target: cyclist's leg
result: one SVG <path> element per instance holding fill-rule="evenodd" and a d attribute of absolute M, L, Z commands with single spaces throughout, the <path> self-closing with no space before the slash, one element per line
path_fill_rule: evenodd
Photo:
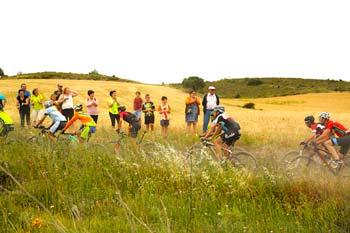
<path fill-rule="evenodd" d="M 327 141 L 323 143 L 331 154 L 334 159 L 335 160 L 339 160 L 339 155 L 334 146 L 337 146 L 338 144 L 338 138 L 334 138 L 327 140 Z"/>
<path fill-rule="evenodd" d="M 223 140 L 222 138 L 224 134 L 221 135 L 221 136 L 217 138 L 214 142 L 216 152 L 216 156 L 219 161 L 223 160 L 222 159 L 222 152 Z"/>

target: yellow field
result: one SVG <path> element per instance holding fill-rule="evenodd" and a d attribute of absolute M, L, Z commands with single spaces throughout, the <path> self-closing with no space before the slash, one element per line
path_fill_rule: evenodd
<path fill-rule="evenodd" d="M 225 106 L 228 113 L 241 124 L 243 134 L 248 135 L 256 141 L 259 145 L 277 142 L 287 146 L 298 142 L 309 133 L 308 129 L 304 126 L 303 119 L 306 115 L 312 114 L 316 117 L 319 112 L 328 111 L 331 113 L 331 118 L 336 120 L 348 127 L 350 122 L 348 102 L 350 104 L 350 93 L 328 93 L 326 94 L 311 94 L 283 97 L 256 99 L 222 99 L 221 104 Z M 48 98 L 53 91 L 57 89 L 56 84 L 60 81 L 64 86 L 68 86 L 72 89 L 78 91 L 80 95 L 74 99 L 75 104 L 80 103 L 85 104 L 88 89 L 93 89 L 100 103 L 99 127 L 109 128 L 110 126 L 106 100 L 109 96 L 109 91 L 115 89 L 120 103 L 126 106 L 128 111 L 132 111 L 132 105 L 135 91 L 139 90 L 142 94 L 142 98 L 147 93 L 151 94 L 151 99 L 156 105 L 160 104 L 160 99 L 162 95 L 168 96 L 169 104 L 172 108 L 170 127 L 169 130 L 184 131 L 186 125 L 184 119 L 184 101 L 187 94 L 179 90 L 165 86 L 105 81 L 57 80 L 0 80 L 0 93 L 4 94 L 7 98 L 7 103 L 6 110 L 14 119 L 18 124 L 19 120 L 16 107 L 16 95 L 21 83 L 26 83 L 29 91 L 37 87 Z M 254 102 L 257 110 L 244 109 L 239 106 L 249 102 Z M 156 118 L 156 130 L 159 131 L 159 118 Z M 199 126 L 199 132 L 201 132 L 202 118 L 200 115 Z M 220 90 L 216 91 L 220 96 Z"/>

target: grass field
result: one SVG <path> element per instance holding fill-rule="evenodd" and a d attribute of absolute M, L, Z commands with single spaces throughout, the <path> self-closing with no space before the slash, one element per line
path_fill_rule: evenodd
<path fill-rule="evenodd" d="M 292 179 L 286 175 L 279 162 L 281 155 L 289 150 L 298 148 L 298 143 L 310 134 L 302 119 L 307 115 L 329 110 L 332 118 L 348 126 L 350 93 L 312 94 L 261 99 L 222 99 L 222 105 L 241 124 L 243 135 L 237 144 L 255 154 L 261 167 L 257 173 L 220 166 L 209 158 L 203 161 L 183 161 L 186 148 L 197 142 L 196 136 L 185 135 L 184 100 L 187 94 L 171 87 L 129 83 L 101 81 L 62 80 L 63 85 L 80 92 L 74 103 L 85 103 L 87 89 L 94 89 L 100 102 L 100 115 L 98 129 L 91 142 L 105 143 L 105 147 L 71 148 L 61 144 L 53 145 L 47 142 L 30 144 L 21 141 L 0 145 L 0 232 L 350 232 L 350 221 L 349 177 L 334 177 L 326 172 L 318 177 L 304 177 L 300 179 Z M 156 131 L 152 134 L 146 134 L 145 140 L 157 142 L 159 146 L 152 150 L 153 157 L 128 146 L 126 141 L 124 150 L 116 154 L 109 153 L 110 145 L 106 142 L 116 138 L 115 132 L 111 129 L 105 102 L 111 89 L 117 90 L 120 103 L 131 109 L 135 91 L 139 90 L 142 94 L 149 93 L 155 104 L 159 104 L 161 95 L 167 95 L 172 108 L 169 138 L 160 138 L 158 121 L 156 117 Z M 17 121 L 16 130 L 8 138 L 24 138 L 35 131 L 31 129 L 20 130 L 18 125 L 19 119 L 15 104 L 15 97 L 21 83 L 26 82 L 30 91 L 37 86 L 47 98 L 56 88 L 57 80 L 0 80 L 0 92 L 6 96 L 8 101 L 6 111 Z M 257 110 L 246 109 L 239 107 L 249 102 L 254 102 Z M 203 123 L 200 117 L 199 127 Z"/>

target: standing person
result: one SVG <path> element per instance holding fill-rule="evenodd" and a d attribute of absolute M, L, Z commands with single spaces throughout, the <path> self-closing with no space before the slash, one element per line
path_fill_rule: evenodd
<path fill-rule="evenodd" d="M 142 94 L 138 91 L 136 91 L 136 97 L 134 99 L 134 113 L 137 118 L 139 121 L 139 123 L 141 123 L 141 119 L 142 107 L 143 100 L 142 99 L 140 96 Z"/>
<path fill-rule="evenodd" d="M 57 87 L 58 88 L 55 92 L 54 90 L 54 94 L 56 95 L 56 100 L 58 101 L 60 96 L 63 92 L 63 85 L 59 83 L 58 82 Z"/>
<path fill-rule="evenodd" d="M 0 92 L 0 110 L 1 112 L 4 108 L 6 104 L 6 97 L 2 94 Z"/>
<path fill-rule="evenodd" d="M 210 119 L 210 116 L 215 106 L 218 106 L 220 102 L 219 100 L 219 96 L 215 93 L 215 87 L 213 86 L 209 86 L 208 90 L 210 91 L 204 96 L 202 101 L 203 109 L 204 120 L 203 123 L 203 133 L 205 133 L 206 132 L 208 128 L 208 124 Z"/>
<path fill-rule="evenodd" d="M 28 127 L 30 126 L 30 110 L 29 105 L 30 105 L 29 101 L 30 97 L 25 95 L 25 91 L 21 89 L 18 91 L 17 102 L 17 108 L 19 111 L 21 122 L 21 127 L 24 127 L 24 123 L 25 119 Z"/>
<path fill-rule="evenodd" d="M 44 96 L 40 93 L 38 88 L 34 88 L 32 92 L 32 96 L 30 97 L 32 108 L 32 119 L 33 125 L 36 125 L 37 121 L 41 119 L 42 118 L 43 106 L 44 100 Z"/>
<path fill-rule="evenodd" d="M 98 107 L 98 101 L 96 97 L 94 95 L 95 92 L 92 90 L 88 90 L 87 95 L 88 93 L 88 97 L 86 103 L 87 109 L 87 113 L 92 117 L 95 122 L 96 123 L 97 123 L 98 117 L 98 112 L 99 114 Z"/>
<path fill-rule="evenodd" d="M 168 104 L 168 99 L 166 96 L 162 96 L 161 99 L 162 103 L 158 106 L 158 111 L 160 114 L 161 136 L 162 135 L 163 137 L 167 137 L 168 133 L 169 120 L 170 120 L 169 116 L 171 109 L 169 105 Z"/>
<path fill-rule="evenodd" d="M 58 102 L 59 103 L 61 104 L 61 111 L 62 113 L 66 118 L 68 122 L 73 116 L 74 114 L 74 109 L 73 98 L 77 96 L 78 94 L 78 92 L 72 90 L 68 87 L 63 88 L 63 92 L 60 96 Z"/>
<path fill-rule="evenodd" d="M 185 111 L 185 118 L 187 125 L 187 133 L 190 134 L 191 128 L 191 123 L 193 126 L 193 132 L 196 136 L 197 134 L 197 128 L 198 116 L 200 113 L 199 104 L 200 106 L 200 101 L 196 94 L 197 93 L 193 90 L 192 89 L 189 93 L 189 95 L 186 99 L 185 102 L 186 106 Z"/>
<path fill-rule="evenodd" d="M 50 99 L 52 103 L 53 107 L 57 108 L 56 109 L 56 110 L 61 111 L 61 106 L 58 101 L 57 98 L 56 94 L 52 93 L 54 94 L 51 94 Z"/>
<path fill-rule="evenodd" d="M 118 125 L 120 119 L 118 109 L 119 103 L 118 103 L 116 94 L 117 94 L 116 90 L 113 90 L 109 92 L 110 96 L 107 100 L 107 105 L 109 109 L 109 114 L 111 122 L 111 125 L 114 129 L 115 127 L 115 121 L 117 120 Z"/>
<path fill-rule="evenodd" d="M 27 90 L 27 86 L 24 82 L 23 84 L 22 82 L 20 90 L 23 90 L 24 91 L 24 95 L 28 97 L 32 96 L 31 95 L 31 93 Z"/>
<path fill-rule="evenodd" d="M 155 119 L 154 115 L 155 107 L 154 103 L 151 101 L 150 100 L 150 96 L 151 95 L 147 94 L 145 96 L 145 101 L 142 105 L 142 112 L 146 113 L 145 114 L 144 122 L 146 126 L 146 129 L 149 130 L 153 131 L 154 129 L 154 123 Z"/>

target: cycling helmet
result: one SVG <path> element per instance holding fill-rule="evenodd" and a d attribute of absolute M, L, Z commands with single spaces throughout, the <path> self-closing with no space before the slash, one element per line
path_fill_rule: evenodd
<path fill-rule="evenodd" d="M 81 111 L 83 109 L 83 105 L 81 104 L 77 104 L 79 105 L 74 106 L 74 110 L 77 111 Z"/>
<path fill-rule="evenodd" d="M 45 107 L 47 108 L 53 106 L 53 102 L 51 101 L 46 101 L 44 104 Z"/>
<path fill-rule="evenodd" d="M 124 112 L 125 110 L 126 112 L 126 107 L 122 105 L 118 107 L 118 111 Z"/>
<path fill-rule="evenodd" d="M 216 106 L 215 108 L 214 106 L 213 112 L 217 112 L 221 113 L 225 112 L 225 108 L 222 106 Z"/>
<path fill-rule="evenodd" d="M 320 113 L 318 117 L 320 118 L 329 119 L 330 118 L 330 114 L 327 112 L 324 112 Z"/>
<path fill-rule="evenodd" d="M 315 122 L 315 118 L 312 116 L 306 116 L 304 119 L 305 123 L 306 122 L 314 123 Z"/>

